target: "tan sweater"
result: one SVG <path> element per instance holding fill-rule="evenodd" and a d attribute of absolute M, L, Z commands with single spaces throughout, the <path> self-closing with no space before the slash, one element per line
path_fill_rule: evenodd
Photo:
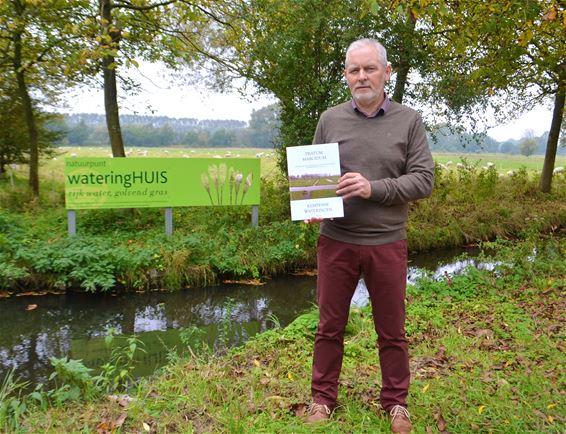
<path fill-rule="evenodd" d="M 339 241 L 363 245 L 376 245 L 398 241 L 406 238 L 406 226 L 408 210 L 408 202 L 423 198 L 431 194 L 434 182 L 434 164 L 428 145 L 424 126 L 419 114 L 414 110 L 392 101 L 382 106 L 387 108 L 376 117 L 369 118 L 355 110 L 350 101 L 329 109 L 322 114 L 318 123 L 313 143 L 317 144 L 338 142 L 342 175 L 348 172 L 359 172 L 370 181 L 372 191 L 370 199 L 354 198 L 344 200 L 344 217 L 322 221 L 320 233 Z"/>

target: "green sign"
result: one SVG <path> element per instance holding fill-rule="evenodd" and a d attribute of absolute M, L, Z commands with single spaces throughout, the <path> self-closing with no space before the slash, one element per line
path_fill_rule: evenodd
<path fill-rule="evenodd" d="M 260 200 L 260 160 L 252 158 L 248 159 L 222 158 L 66 158 L 65 162 L 65 200 L 67 209 L 127 208 L 156 207 L 208 206 L 258 205 Z"/>

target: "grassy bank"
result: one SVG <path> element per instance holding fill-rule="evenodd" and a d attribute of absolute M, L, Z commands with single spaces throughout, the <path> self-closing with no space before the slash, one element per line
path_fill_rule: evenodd
<path fill-rule="evenodd" d="M 416 432 L 559 433 L 565 430 L 563 385 L 566 380 L 564 357 L 564 310 L 566 279 L 566 237 L 551 240 L 519 243 L 503 242 L 487 246 L 496 250 L 494 271 L 470 268 L 462 275 L 437 281 L 426 278 L 408 289 L 406 324 L 410 347 L 412 380 L 409 401 Z M 27 403 L 24 414 L 18 417 L 11 413 L 3 421 L 8 432 L 129 432 L 182 433 L 223 432 L 237 433 L 332 432 L 388 432 L 388 420 L 376 410 L 380 378 L 371 313 L 368 308 L 352 309 L 347 331 L 344 367 L 340 382 L 339 407 L 328 424 L 318 427 L 304 426 L 300 417 L 308 403 L 311 354 L 317 318 L 317 311 L 306 313 L 286 328 L 269 331 L 222 356 L 212 356 L 198 347 L 193 348 L 193 357 L 182 359 L 172 356 L 170 364 L 152 378 L 142 380 L 124 395 L 116 396 L 95 387 L 89 374 L 72 376 L 70 383 L 77 391 L 76 396 L 59 402 L 40 397 L 15 399 L 18 404 Z"/>
<path fill-rule="evenodd" d="M 163 210 L 155 209 L 79 211 L 77 237 L 68 238 L 62 179 L 62 158 L 45 163 L 40 201 L 29 199 L 24 174 L 16 172 L 13 185 L 8 177 L 0 181 L 0 294 L 10 294 L 30 290 L 65 290 L 71 288 L 90 291 L 168 289 L 207 285 L 227 279 L 259 279 L 301 268 L 315 267 L 315 243 L 318 227 L 290 221 L 287 183 L 275 173 L 273 156 L 262 155 L 262 180 L 259 228 L 250 227 L 251 209 L 246 207 L 216 208 L 174 208 L 174 236 L 165 237 Z M 450 170 L 437 168 L 435 191 L 431 197 L 411 205 L 408 232 L 409 246 L 412 251 L 423 251 L 496 239 L 524 238 L 532 234 L 548 234 L 566 227 L 566 177 L 563 172 L 554 177 L 552 194 L 543 194 L 538 191 L 538 174 L 523 168 L 508 176 L 498 172 L 495 166 L 485 169 L 477 164 L 464 161 L 458 168 L 454 164 Z M 171 149 L 166 155 L 181 156 L 189 150 Z M 165 150 L 150 150 L 157 156 L 165 156 Z M 195 156 L 207 156 L 210 151 L 202 151 Z M 214 150 L 224 156 L 228 150 Z M 251 156 L 254 150 L 246 150 L 246 156 Z M 82 150 L 86 155 L 95 151 Z"/>

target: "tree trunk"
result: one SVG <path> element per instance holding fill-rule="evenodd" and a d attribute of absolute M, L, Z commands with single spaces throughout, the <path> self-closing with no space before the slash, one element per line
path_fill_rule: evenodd
<path fill-rule="evenodd" d="M 407 83 L 408 74 L 410 70 L 410 64 L 407 58 L 401 58 L 398 66 L 396 76 L 394 91 L 392 97 L 393 100 L 401 104 L 403 99 L 404 93 L 405 88 Z"/>
<path fill-rule="evenodd" d="M 39 177 L 38 173 L 39 161 L 39 153 L 38 132 L 32 103 L 25 77 L 25 70 L 22 64 L 22 31 L 16 31 L 14 37 L 14 52 L 13 65 L 17 81 L 18 95 L 21 101 L 28 131 L 29 145 L 29 183 L 32 193 L 35 197 L 39 197 Z M 24 9 L 23 5 L 18 0 L 14 3 L 18 17 L 23 15 Z"/>
<path fill-rule="evenodd" d="M 552 120 L 546 147 L 544 163 L 541 175 L 540 185 L 539 187 L 542 192 L 547 193 L 551 192 L 551 186 L 556 155 L 561 126 L 563 118 L 566 92 L 566 86 L 564 85 L 566 78 L 566 67 L 563 66 L 559 77 L 558 88 L 555 96 L 553 114 Z"/>
<path fill-rule="evenodd" d="M 400 47 L 399 54 L 400 54 L 399 63 L 397 66 L 395 85 L 392 99 L 398 103 L 402 103 L 409 73 L 411 68 L 412 54 L 411 47 L 404 46 Z M 401 40 L 408 41 L 414 40 L 413 36 L 416 23 L 416 18 L 409 10 L 405 25 L 407 33 L 411 35 L 411 37 L 405 37 Z"/>
<path fill-rule="evenodd" d="M 104 98 L 105 106 L 106 121 L 113 157 L 125 157 L 125 152 L 120 125 L 119 112 L 119 108 L 117 100 L 116 66 L 115 59 L 112 55 L 108 54 L 103 57 Z M 111 8 L 111 0 L 100 0 L 100 6 L 103 31 L 103 35 L 107 35 L 111 37 L 111 43 L 105 42 L 109 49 L 117 49 L 120 37 L 119 32 L 113 31 Z"/>

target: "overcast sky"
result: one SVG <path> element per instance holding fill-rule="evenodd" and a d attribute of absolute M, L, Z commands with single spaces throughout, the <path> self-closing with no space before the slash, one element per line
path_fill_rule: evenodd
<path fill-rule="evenodd" d="M 143 91 L 138 95 L 120 99 L 121 114 L 151 114 L 179 118 L 216 119 L 234 119 L 248 122 L 252 111 L 273 103 L 275 99 L 265 96 L 251 97 L 245 98 L 238 94 L 225 94 L 215 93 L 205 88 L 200 89 L 171 83 L 167 80 L 162 68 L 157 65 L 143 64 L 144 76 L 135 70 L 130 72 L 141 84 Z M 550 129 L 551 111 L 543 107 L 539 107 L 509 123 L 489 130 L 488 134 L 500 142 L 511 138 L 518 139 L 524 136 L 527 130 L 533 130 L 537 136 Z M 68 107 L 63 111 L 71 113 L 104 113 L 104 107 L 102 91 L 85 90 L 71 91 L 67 97 Z"/>

